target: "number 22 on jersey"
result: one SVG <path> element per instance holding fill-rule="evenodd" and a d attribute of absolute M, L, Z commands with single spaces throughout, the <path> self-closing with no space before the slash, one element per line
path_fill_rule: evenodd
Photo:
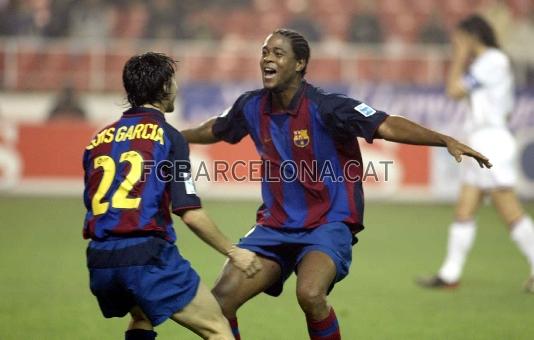
<path fill-rule="evenodd" d="M 119 161 L 120 163 L 127 162 L 131 165 L 130 170 L 111 198 L 111 207 L 121 209 L 134 209 L 139 207 L 141 198 L 128 198 L 129 194 L 133 187 L 141 179 L 143 158 L 137 151 L 129 151 L 121 154 Z M 100 215 L 106 213 L 109 208 L 110 202 L 102 201 L 108 192 L 111 186 L 116 173 L 116 165 L 114 160 L 109 156 L 103 155 L 94 158 L 94 168 L 103 168 L 103 175 L 96 192 L 92 199 L 92 207 L 93 215 Z"/>

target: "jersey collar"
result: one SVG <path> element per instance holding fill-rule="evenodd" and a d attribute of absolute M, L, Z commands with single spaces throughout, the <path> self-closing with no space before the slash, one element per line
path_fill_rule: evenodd
<path fill-rule="evenodd" d="M 291 100 L 288 109 L 284 110 L 278 111 L 273 112 L 272 103 L 272 94 L 269 90 L 266 95 L 267 97 L 267 102 L 264 108 L 263 114 L 275 115 L 288 114 L 294 116 L 296 116 L 299 110 L 301 104 L 304 97 L 305 89 L 308 83 L 303 79 L 300 85 L 294 96 Z"/>
<path fill-rule="evenodd" d="M 161 119 L 165 120 L 164 114 L 160 111 L 156 109 L 144 107 L 132 107 L 123 113 L 123 115 L 128 117 L 147 116 L 154 116 Z"/>

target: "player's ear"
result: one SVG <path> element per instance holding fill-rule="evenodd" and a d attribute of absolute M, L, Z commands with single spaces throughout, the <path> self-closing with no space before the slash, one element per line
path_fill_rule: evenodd
<path fill-rule="evenodd" d="M 163 84 L 163 89 L 165 96 L 169 96 L 171 92 L 172 85 L 172 81 L 168 81 Z"/>
<path fill-rule="evenodd" d="M 296 71 L 299 72 L 300 72 L 305 68 L 306 64 L 305 60 L 303 59 L 298 59 L 296 65 Z"/>

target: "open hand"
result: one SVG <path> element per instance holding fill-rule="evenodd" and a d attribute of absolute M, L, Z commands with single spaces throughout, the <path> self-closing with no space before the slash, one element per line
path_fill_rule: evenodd
<path fill-rule="evenodd" d="M 446 143 L 447 148 L 449 153 L 455 158 L 457 162 L 462 162 L 462 155 L 465 155 L 474 158 L 478 163 L 481 168 L 491 168 L 492 166 L 488 158 L 466 145 L 452 138 L 449 138 Z"/>
<path fill-rule="evenodd" d="M 255 253 L 246 249 L 240 248 L 234 245 L 227 254 L 232 264 L 245 273 L 248 278 L 253 277 L 257 272 L 261 270 L 262 265 L 259 259 Z"/>

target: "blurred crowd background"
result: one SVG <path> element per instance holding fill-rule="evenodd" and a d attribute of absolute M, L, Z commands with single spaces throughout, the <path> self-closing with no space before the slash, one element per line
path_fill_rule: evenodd
<path fill-rule="evenodd" d="M 190 1 L 154 0 L 0 0 L 0 93 L 59 92 L 58 102 L 71 102 L 78 93 L 108 93 L 121 91 L 121 68 L 131 54 L 154 50 L 170 54 L 180 60 L 179 77 L 185 83 L 259 82 L 258 57 L 262 40 L 276 27 L 288 27 L 301 31 L 312 43 L 312 57 L 308 79 L 320 84 L 359 83 L 428 86 L 443 85 L 450 57 L 449 35 L 459 20 L 475 12 L 483 14 L 494 26 L 504 49 L 512 58 L 519 87 L 534 86 L 534 55 L 531 41 L 534 36 L 534 0 L 225 0 L 198 0 Z M 5 106 L 0 111 L 8 111 Z"/>
<path fill-rule="evenodd" d="M 122 87 L 122 69 L 126 60 L 135 54 L 151 51 L 167 53 L 179 61 L 177 74 L 179 87 L 175 113 L 167 117 L 177 127 L 190 126 L 224 110 L 244 91 L 261 87 L 259 59 L 264 38 L 276 28 L 286 27 L 298 30 L 310 40 L 312 54 L 306 78 L 316 85 L 363 100 L 386 112 L 403 115 L 432 128 L 458 137 L 468 107 L 467 101 L 455 102 L 445 96 L 444 85 L 451 57 L 450 34 L 460 20 L 474 13 L 482 14 L 493 24 L 504 50 L 512 59 L 518 93 L 516 106 L 508 124 L 517 134 L 521 150 L 520 163 L 523 193 L 532 196 L 534 189 L 534 140 L 534 0 L 149 0 L 0 0 L 0 195 L 3 187 L 22 193 L 80 192 L 80 153 L 97 127 L 116 119 L 127 106 Z M 425 198 L 453 197 L 457 170 L 447 154 L 428 150 L 413 152 L 408 148 L 376 143 L 365 152 L 369 159 L 394 159 L 396 164 L 397 180 L 375 185 L 371 193 L 413 199 L 415 191 Z M 222 146 L 192 150 L 193 159 L 231 159 L 232 155 L 253 158 L 251 145 L 241 143 L 239 147 L 227 150 Z M 210 194 L 218 191 L 225 197 L 231 192 L 238 196 L 244 193 L 256 193 L 253 188 L 210 186 Z"/>
<path fill-rule="evenodd" d="M 5 37 L 27 37 L 70 38 L 104 40 L 112 38 L 135 39 L 165 39 L 222 41 L 230 39 L 259 40 L 275 27 L 289 27 L 299 30 L 314 42 L 335 41 L 353 43 L 445 44 L 448 40 L 448 33 L 458 20 L 470 13 L 476 11 L 485 14 L 494 24 L 505 45 L 512 45 L 523 30 L 534 33 L 534 3 L 530 0 L 347 0 L 197 0 L 193 1 L 150 0 L 0 0 L 0 34 Z"/>

